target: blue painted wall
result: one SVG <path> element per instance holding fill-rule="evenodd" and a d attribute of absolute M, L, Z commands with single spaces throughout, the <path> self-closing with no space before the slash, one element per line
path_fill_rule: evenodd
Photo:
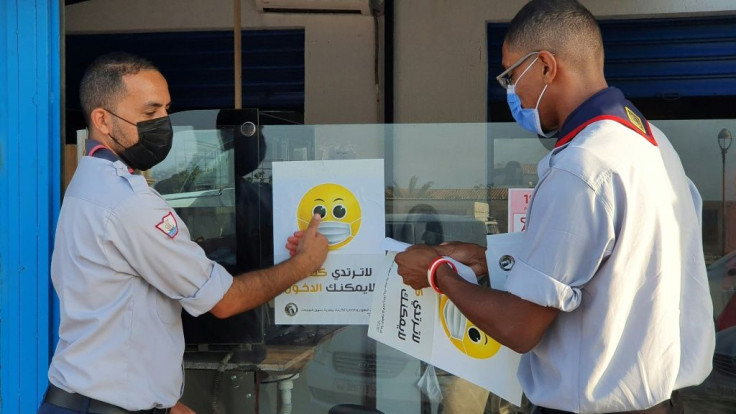
<path fill-rule="evenodd" d="M 61 172 L 60 101 L 60 13 L 58 0 L 2 0 L 0 4 L 0 398 L 0 411 L 5 414 L 35 412 L 47 384 L 47 370 L 56 331 L 55 312 L 49 280 L 49 266 L 55 225 L 60 203 Z"/>

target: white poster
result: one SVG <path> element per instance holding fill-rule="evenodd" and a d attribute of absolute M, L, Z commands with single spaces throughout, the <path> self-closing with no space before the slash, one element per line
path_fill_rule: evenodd
<path fill-rule="evenodd" d="M 393 260 L 396 253 L 388 251 L 385 257 L 380 275 L 376 280 L 368 332 L 369 337 L 478 385 L 514 404 L 520 405 L 522 393 L 521 386 L 516 376 L 520 355 L 499 343 L 483 332 L 467 319 L 447 297 L 436 293 L 430 287 L 417 291 L 404 284 L 397 272 L 397 266 Z M 500 267 L 497 263 L 513 263 L 521 234 L 488 235 L 487 261 L 491 278 L 499 285 L 496 289 L 503 289 L 500 280 L 505 286 L 505 275 L 511 267 L 505 265 Z M 475 281 L 475 275 L 469 268 L 455 262 L 460 275 L 470 281 Z"/>
<path fill-rule="evenodd" d="M 274 299 L 275 323 L 280 324 L 368 324 L 372 293 L 375 288 L 375 277 L 383 257 L 380 245 L 385 236 L 385 219 L 383 159 L 337 160 L 273 162 L 273 215 L 274 262 L 278 263 L 290 258 L 284 247 L 288 238 L 297 230 L 305 230 L 315 212 L 323 217 L 318 231 L 328 238 L 329 250 L 325 265 L 312 275 L 292 286 Z"/>

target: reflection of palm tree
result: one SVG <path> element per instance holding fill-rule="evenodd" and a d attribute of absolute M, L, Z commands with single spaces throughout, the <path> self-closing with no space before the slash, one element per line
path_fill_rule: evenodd
<path fill-rule="evenodd" d="M 394 198 L 429 198 L 432 192 L 430 189 L 434 182 L 430 181 L 426 183 L 419 188 L 417 188 L 418 176 L 412 176 L 409 183 L 408 187 L 405 189 L 401 189 L 395 181 L 393 187 L 393 192 Z"/>
<path fill-rule="evenodd" d="M 199 165 L 195 165 L 185 178 L 180 188 L 179 192 L 183 192 L 195 190 L 194 185 L 195 182 L 202 172 L 202 170 Z"/>

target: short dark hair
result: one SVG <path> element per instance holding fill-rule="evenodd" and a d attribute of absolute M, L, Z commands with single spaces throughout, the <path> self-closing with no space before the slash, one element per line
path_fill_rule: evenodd
<path fill-rule="evenodd" d="M 600 29 L 594 17 L 588 9 L 575 0 L 532 0 L 523 7 L 511 21 L 505 39 L 507 46 L 511 49 L 523 54 L 538 50 L 547 50 L 558 56 L 564 57 L 574 62 L 582 64 L 594 59 L 602 64 L 603 60 L 603 47 Z"/>
<path fill-rule="evenodd" d="M 89 126 L 91 112 L 97 108 L 114 108 L 119 99 L 123 97 L 126 91 L 123 79 L 125 75 L 136 74 L 143 70 L 159 70 L 149 60 L 124 52 L 113 52 L 98 57 L 89 65 L 84 74 L 80 86 L 80 101 L 85 119 Z"/>

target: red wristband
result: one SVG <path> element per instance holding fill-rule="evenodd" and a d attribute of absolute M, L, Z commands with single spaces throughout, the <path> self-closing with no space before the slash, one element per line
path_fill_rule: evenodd
<path fill-rule="evenodd" d="M 457 271 L 456 267 L 449 259 L 439 256 L 432 260 L 427 271 L 427 276 L 429 285 L 439 294 L 444 294 L 438 287 L 436 281 L 436 272 L 437 268 L 443 264 L 447 264 L 451 267 L 453 271 Z"/>

